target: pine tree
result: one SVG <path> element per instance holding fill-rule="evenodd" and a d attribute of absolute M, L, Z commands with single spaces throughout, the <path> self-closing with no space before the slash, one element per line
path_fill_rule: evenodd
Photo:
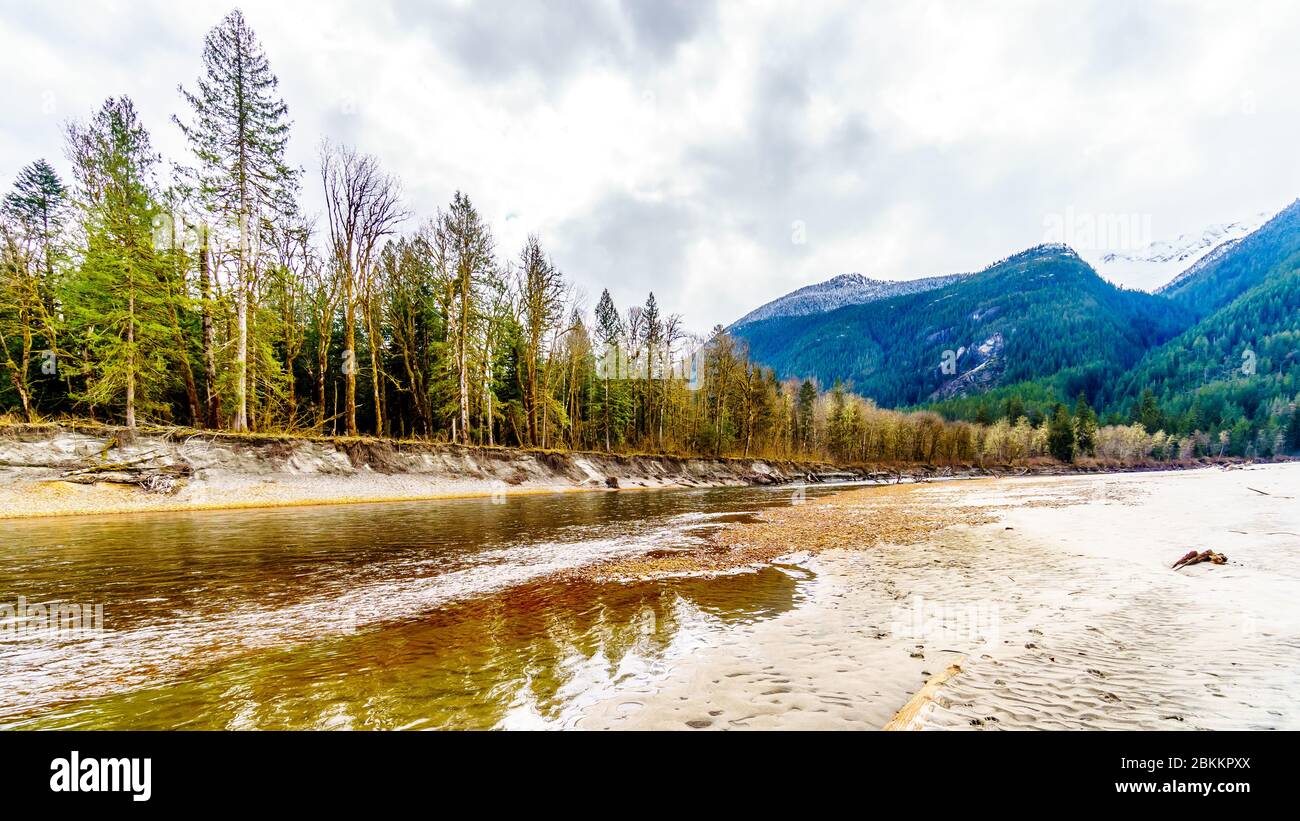
<path fill-rule="evenodd" d="M 1071 418 L 1064 405 L 1058 403 L 1054 408 L 1050 422 L 1048 446 L 1050 454 L 1060 462 L 1072 462 L 1074 458 L 1075 437 Z"/>
<path fill-rule="evenodd" d="M 237 9 L 206 35 L 203 55 L 204 75 L 198 80 L 196 93 L 179 89 L 193 110 L 193 121 L 187 125 L 176 118 L 198 162 L 196 174 L 200 196 L 226 226 L 235 243 L 235 277 L 233 285 L 236 313 L 234 431 L 248 430 L 249 316 L 253 309 L 254 288 L 259 268 L 259 238 L 267 222 L 293 212 L 298 172 L 287 165 L 284 158 L 289 128 L 287 105 L 275 95 L 278 82 L 255 35 Z"/>
<path fill-rule="evenodd" d="M 1088 403 L 1084 393 L 1080 392 L 1076 404 L 1074 419 L 1077 452 L 1081 455 L 1093 455 L 1095 451 L 1098 422 L 1096 414 Z"/>
<path fill-rule="evenodd" d="M 1024 402 L 1018 394 L 1014 394 L 1007 399 L 1007 406 L 1006 417 L 1009 423 L 1013 425 L 1022 417 L 1026 415 Z"/>
<path fill-rule="evenodd" d="M 68 191 L 51 165 L 45 159 L 39 159 L 21 170 L 11 193 L 6 196 L 2 208 L 3 214 L 18 224 L 36 247 L 46 281 L 45 288 L 48 296 L 52 299 L 52 292 L 55 261 L 59 253 L 59 239 L 67 214 Z"/>
<path fill-rule="evenodd" d="M 647 393 L 645 408 L 645 430 L 648 437 L 654 426 L 653 414 L 657 404 L 656 390 L 662 390 L 662 385 L 656 382 L 656 361 L 662 369 L 660 352 L 663 342 L 664 329 L 663 320 L 654 293 L 650 292 L 642 312 L 642 339 L 646 353 L 646 367 L 645 374 Z M 659 446 L 662 447 L 662 441 L 658 441 Z"/>
<path fill-rule="evenodd" d="M 0 352 L 27 421 L 34 419 L 36 401 L 30 373 L 34 351 L 43 348 L 42 373 L 50 377 L 57 369 L 58 343 L 58 311 L 56 305 L 55 259 L 60 256 L 60 235 L 66 212 L 67 191 L 51 166 L 43 158 L 22 169 L 11 192 L 0 205 L 0 233 L 3 239 L 0 281 Z"/>
<path fill-rule="evenodd" d="M 611 435 L 613 420 L 610 383 L 612 378 L 622 378 L 623 356 L 622 342 L 623 330 L 621 318 L 607 289 L 604 289 L 595 310 L 596 323 L 595 336 L 601 346 L 600 357 L 600 374 L 603 383 L 604 397 L 602 408 L 604 441 L 607 453 L 612 448 Z"/>
<path fill-rule="evenodd" d="M 153 246 L 153 220 L 156 213 L 152 171 L 159 158 L 152 152 L 150 140 L 129 98 L 109 99 L 88 125 L 71 125 L 67 134 L 76 173 L 87 243 L 64 296 L 70 328 L 77 335 L 83 355 L 80 369 L 86 378 L 84 390 L 76 397 L 94 406 L 116 405 L 120 396 L 126 427 L 135 427 L 138 407 L 158 410 L 168 374 L 165 354 L 170 343 L 164 289 L 160 287 L 160 264 Z"/>
<path fill-rule="evenodd" d="M 797 399 L 797 422 L 799 446 L 806 452 L 811 450 L 813 443 L 813 434 L 814 408 L 818 392 L 815 384 L 810 379 L 805 379 L 800 386 Z"/>
<path fill-rule="evenodd" d="M 1159 405 L 1151 389 L 1143 389 L 1140 400 L 1135 421 L 1140 422 L 1146 429 L 1148 433 L 1153 433 L 1163 428 L 1163 420 Z"/>
<path fill-rule="evenodd" d="M 1300 451 L 1300 404 L 1298 404 L 1291 413 L 1286 435 L 1287 449 L 1292 452 Z"/>

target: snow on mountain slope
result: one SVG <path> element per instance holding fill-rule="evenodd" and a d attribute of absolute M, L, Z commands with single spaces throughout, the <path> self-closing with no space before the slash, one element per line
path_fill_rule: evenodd
<path fill-rule="evenodd" d="M 1194 266 L 1217 249 L 1227 247 L 1259 228 L 1272 214 L 1268 212 L 1263 212 L 1242 220 L 1207 227 L 1201 231 L 1184 234 L 1172 240 L 1157 240 L 1142 248 L 1133 251 L 1081 253 L 1100 275 L 1116 284 L 1154 292 L 1164 289 L 1170 281 Z"/>
<path fill-rule="evenodd" d="M 939 288 L 968 276 L 964 274 L 949 275 L 902 281 L 872 279 L 857 273 L 849 273 L 793 291 L 754 310 L 736 322 L 735 326 L 780 316 L 801 316 L 828 312 L 848 305 L 863 304 L 900 295 L 917 293 Z"/>

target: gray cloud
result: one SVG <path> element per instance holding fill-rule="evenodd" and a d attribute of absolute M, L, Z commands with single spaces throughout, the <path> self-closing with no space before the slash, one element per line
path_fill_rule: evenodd
<path fill-rule="evenodd" d="M 460 189 L 470 194 L 497 231 L 501 256 L 512 257 L 526 232 L 537 231 L 561 268 L 593 298 L 608 284 L 622 308 L 654 289 L 666 310 L 683 312 L 696 331 L 727 321 L 791 289 L 847 271 L 897 278 L 970 270 L 1043 239 L 1045 216 L 1067 210 L 1146 214 L 1158 240 L 1283 206 L 1300 193 L 1300 164 L 1292 159 L 1300 128 L 1300 102 L 1290 85 L 1300 71 L 1300 7 L 1270 0 L 1250 5 L 1085 0 L 1065 7 L 1018 3 L 950 4 L 831 2 L 796 6 L 657 0 L 379 2 L 365 10 L 338 0 L 244 0 L 242 8 L 266 47 L 294 119 L 291 159 L 308 170 L 303 194 L 309 210 L 319 208 L 314 152 L 321 136 L 353 143 L 401 178 L 417 223 Z M 194 83 L 204 32 L 229 10 L 228 0 L 200 0 L 179 10 L 159 0 L 106 10 L 90 6 L 75 11 L 1 0 L 0 65 L 13 103 L 0 112 L 0 185 L 36 156 L 61 160 L 60 122 L 89 115 L 106 95 L 133 95 L 160 151 L 180 161 L 186 149 L 167 116 L 182 109 L 175 85 Z M 792 238 L 795 221 L 806 229 L 806 243 Z"/>
<path fill-rule="evenodd" d="M 699 34 L 714 17 L 713 0 L 568 0 L 552 3 L 505 0 L 465 3 L 443 0 L 433 3 L 403 0 L 394 4 L 393 16 L 406 26 L 415 22 L 436 47 L 447 49 L 467 75 L 482 83 L 504 83 L 522 74 L 533 74 L 548 82 L 558 81 L 588 65 L 602 65 L 625 69 L 645 69 L 671 56 L 678 46 Z"/>
<path fill-rule="evenodd" d="M 610 289 L 620 309 L 643 302 L 649 292 L 656 291 L 662 304 L 665 296 L 680 293 L 684 280 L 689 274 L 685 266 L 685 249 L 709 228 L 692 207 L 685 203 L 648 200 L 615 190 L 602 197 L 594 208 L 563 223 L 550 235 L 544 237 L 565 273 L 581 282 L 597 284 Z M 687 306 L 668 304 L 669 311 L 685 311 Z M 588 295 L 594 299 L 599 295 L 599 289 Z"/>

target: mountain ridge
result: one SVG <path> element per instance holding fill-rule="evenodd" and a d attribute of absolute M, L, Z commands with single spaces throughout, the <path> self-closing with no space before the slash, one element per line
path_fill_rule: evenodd
<path fill-rule="evenodd" d="M 935 289 L 967 276 L 970 274 L 955 274 L 926 277 L 910 280 L 890 280 L 870 278 L 856 272 L 837 275 L 824 281 L 803 286 L 756 308 L 732 323 L 732 327 L 781 316 L 801 316 L 824 312 L 848 305 L 865 303 L 895 296 Z"/>
<path fill-rule="evenodd" d="M 1044 244 L 1025 249 L 940 287 L 800 316 L 778 316 L 735 325 L 732 331 L 748 343 L 755 360 L 773 368 L 780 377 L 814 377 L 824 384 L 843 381 L 885 406 L 918 404 L 966 390 L 978 390 L 1077 368 L 1098 386 L 1105 374 L 1134 364 L 1151 345 L 1172 337 L 1189 319 L 1181 309 L 1170 309 L 1165 299 L 1121 288 L 1106 281 L 1068 245 Z"/>

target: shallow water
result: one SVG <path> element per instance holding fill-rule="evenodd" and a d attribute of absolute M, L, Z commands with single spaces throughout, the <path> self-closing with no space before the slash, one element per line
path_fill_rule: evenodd
<path fill-rule="evenodd" d="M 600 493 L 262 510 L 63 518 L 0 522 L 0 603 L 60 602 L 103 607 L 103 631 L 0 630 L 0 728 L 471 728 L 568 726 L 583 706 L 637 680 L 648 680 L 731 624 L 761 620 L 799 606 L 812 573 L 802 568 L 776 566 L 741 575 L 608 584 L 557 582 L 554 573 L 609 558 L 690 547 L 719 525 L 771 505 L 790 504 L 792 487 Z M 810 498 L 837 489 L 821 485 L 805 491 Z"/>

